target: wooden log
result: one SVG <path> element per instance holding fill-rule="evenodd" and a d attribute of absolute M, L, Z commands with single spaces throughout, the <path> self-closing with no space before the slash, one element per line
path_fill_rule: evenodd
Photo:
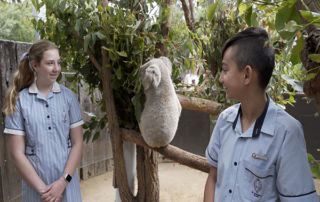
<path fill-rule="evenodd" d="M 178 98 L 182 107 L 182 108 L 196 111 L 205 112 L 214 115 L 218 115 L 220 112 L 221 106 L 222 108 L 221 104 L 213 101 L 199 98 L 191 97 L 186 96 L 178 94 Z"/>
<path fill-rule="evenodd" d="M 210 167 L 210 165 L 204 157 L 185 151 L 177 147 L 170 145 L 170 144 L 164 147 L 158 148 L 152 148 L 147 145 L 140 134 L 136 131 L 124 129 L 121 129 L 121 133 L 123 140 L 132 142 L 138 145 L 143 147 L 152 149 L 160 153 L 166 157 L 167 158 L 175 161 L 183 165 L 199 170 L 204 172 L 209 173 Z"/>

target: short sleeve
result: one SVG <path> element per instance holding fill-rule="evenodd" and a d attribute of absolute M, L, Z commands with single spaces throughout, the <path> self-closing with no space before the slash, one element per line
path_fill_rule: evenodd
<path fill-rule="evenodd" d="M 21 107 L 19 99 L 18 99 L 16 103 L 16 110 L 10 115 L 6 115 L 5 118 L 5 126 L 4 133 L 9 134 L 17 135 L 21 135 L 24 136 L 25 134 L 25 130 L 24 123 L 25 123 L 23 115 L 21 111 Z"/>
<path fill-rule="evenodd" d="M 76 95 L 72 92 L 71 93 L 71 101 L 69 110 L 70 124 L 70 128 L 75 128 L 83 124 L 81 108 Z"/>
<path fill-rule="evenodd" d="M 218 156 L 220 148 L 221 143 L 220 142 L 220 130 L 222 122 L 222 116 L 220 115 L 218 119 L 214 129 L 205 153 L 206 157 L 208 161 L 212 166 L 217 167 L 218 165 Z"/>
<path fill-rule="evenodd" d="M 295 126 L 291 127 L 291 131 L 287 131 L 278 157 L 276 166 L 277 174 L 277 178 L 276 182 L 279 193 L 280 201 L 285 202 L 319 202 L 319 199 L 316 192 L 311 173 L 309 164 L 307 158 L 306 146 L 305 142 L 302 128 L 300 122 Z"/>

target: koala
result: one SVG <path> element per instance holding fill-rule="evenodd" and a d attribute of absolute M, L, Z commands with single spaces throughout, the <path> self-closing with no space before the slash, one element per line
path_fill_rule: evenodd
<path fill-rule="evenodd" d="M 162 147 L 168 145 L 173 139 L 177 129 L 180 115 L 182 109 L 174 88 L 171 78 L 172 69 L 172 65 L 169 59 L 165 57 L 159 57 L 151 60 L 140 67 L 139 71 L 139 75 L 141 78 L 146 100 L 141 116 L 139 127 L 143 138 L 150 147 Z"/>

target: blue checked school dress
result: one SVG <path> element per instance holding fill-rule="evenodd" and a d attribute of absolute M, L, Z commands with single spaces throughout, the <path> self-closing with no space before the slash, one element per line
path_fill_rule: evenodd
<path fill-rule="evenodd" d="M 35 82 L 30 87 L 22 90 L 19 94 L 19 98 L 16 104 L 16 111 L 10 116 L 6 116 L 5 121 L 5 128 L 4 133 L 15 135 L 25 135 L 25 153 L 27 158 L 31 163 L 37 173 L 47 186 L 48 185 L 59 179 L 63 174 L 72 146 L 70 136 L 70 129 L 82 125 L 83 123 L 80 106 L 76 96 L 71 90 L 55 82 L 53 88 L 46 98 L 39 92 Z M 61 202 L 82 202 L 78 175 L 78 170 L 76 170 L 71 181 L 66 187 Z M 42 202 L 40 195 L 24 181 L 22 181 L 22 196 L 23 202 Z"/>

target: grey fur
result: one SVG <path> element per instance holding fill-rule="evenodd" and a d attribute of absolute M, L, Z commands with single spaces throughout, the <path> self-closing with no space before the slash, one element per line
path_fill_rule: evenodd
<path fill-rule="evenodd" d="M 153 59 L 141 66 L 139 70 L 139 76 L 141 77 L 145 95 L 146 97 L 146 101 L 139 125 L 142 136 L 147 144 L 152 147 L 162 147 L 168 145 L 173 139 L 177 129 L 180 115 L 181 113 L 181 106 L 177 96 L 171 79 L 172 65 L 169 59 L 165 57 L 161 57 L 159 58 Z"/>

